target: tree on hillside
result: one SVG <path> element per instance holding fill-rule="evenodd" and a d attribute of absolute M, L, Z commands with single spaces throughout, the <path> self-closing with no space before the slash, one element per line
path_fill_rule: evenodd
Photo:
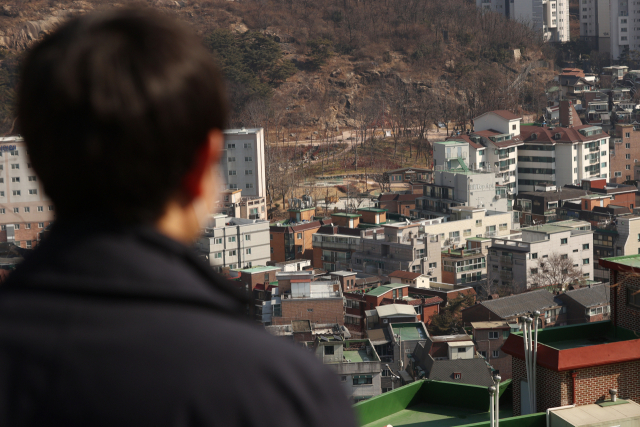
<path fill-rule="evenodd" d="M 538 287 L 547 287 L 558 291 L 566 289 L 569 284 L 583 283 L 585 279 L 583 276 L 582 270 L 578 267 L 574 266 L 573 258 L 567 254 L 552 253 L 548 258 L 539 258 L 536 267 L 531 269 L 528 275 L 528 286 L 533 288 Z"/>
<path fill-rule="evenodd" d="M 431 335 L 444 335 L 456 333 L 464 333 L 461 314 L 462 310 L 474 304 L 475 302 L 475 295 L 461 295 L 456 298 L 449 301 L 446 307 L 440 309 L 440 313 L 432 315 L 430 324 L 428 326 L 428 330 Z"/>

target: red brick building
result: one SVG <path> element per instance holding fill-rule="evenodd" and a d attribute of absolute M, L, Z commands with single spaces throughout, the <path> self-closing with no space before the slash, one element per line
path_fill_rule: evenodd
<path fill-rule="evenodd" d="M 376 202 L 376 207 L 380 209 L 385 209 L 389 213 L 397 213 L 406 216 L 410 216 L 410 211 L 416 207 L 416 200 L 418 197 L 422 197 L 422 194 L 400 194 L 392 193 L 390 194 L 381 194 Z"/>
<path fill-rule="evenodd" d="M 616 389 L 620 398 L 640 402 L 640 255 L 600 259 L 599 264 L 611 270 L 612 285 L 610 289 L 611 320 L 546 329 L 539 333 L 537 350 L 536 383 L 537 407 L 535 411 L 543 411 L 548 408 L 571 404 L 582 405 L 592 404 L 608 398 L 610 389 Z M 504 351 L 513 356 L 513 403 L 514 415 L 519 415 L 523 412 L 522 389 L 526 375 L 523 342 L 521 334 L 511 334 L 503 347 Z"/>
<path fill-rule="evenodd" d="M 312 323 L 326 324 L 330 323 L 335 324 L 344 325 L 344 303 L 342 297 L 338 298 L 310 298 L 288 299 L 282 299 L 281 303 L 282 317 L 273 317 L 272 325 L 279 325 L 289 324 L 293 320 L 308 320 Z"/>
<path fill-rule="evenodd" d="M 640 179 L 640 175 L 637 174 L 636 167 L 640 158 L 640 131 L 635 130 L 634 124 L 616 124 L 614 130 L 611 140 L 611 147 L 609 159 L 610 163 L 610 172 L 611 176 L 609 181 L 613 183 L 622 183 L 626 181 Z"/>

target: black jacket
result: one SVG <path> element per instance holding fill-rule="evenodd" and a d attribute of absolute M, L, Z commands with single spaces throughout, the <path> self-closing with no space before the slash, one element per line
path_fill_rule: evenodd
<path fill-rule="evenodd" d="M 304 350 L 271 336 L 242 316 L 245 306 L 234 290 L 186 247 L 148 228 L 91 227 L 86 225 L 56 223 L 47 239 L 12 274 L 0 291 L 0 426 L 205 426 L 355 426 L 352 410 L 335 374 Z"/>

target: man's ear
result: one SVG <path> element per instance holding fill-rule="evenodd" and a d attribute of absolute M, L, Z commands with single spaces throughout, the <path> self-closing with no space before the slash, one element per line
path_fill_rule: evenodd
<path fill-rule="evenodd" d="M 211 166 L 219 162 L 222 155 L 222 151 L 224 139 L 222 131 L 215 129 L 208 133 L 206 140 L 198 150 L 191 169 L 188 171 L 183 180 L 183 189 L 190 201 L 203 195 L 206 186 L 205 181 L 207 177 L 211 172 Z"/>

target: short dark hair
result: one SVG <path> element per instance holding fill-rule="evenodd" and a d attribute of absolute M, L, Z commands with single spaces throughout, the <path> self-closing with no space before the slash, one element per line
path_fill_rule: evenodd
<path fill-rule="evenodd" d="M 159 218 L 169 200 L 179 193 L 183 179 L 192 166 L 199 150 L 212 129 L 224 129 L 228 117 L 223 79 L 211 55 L 196 36 L 174 20 L 148 9 L 127 9 L 86 15 L 67 23 L 34 47 L 25 59 L 18 96 L 18 121 L 33 167 L 43 183 L 44 189 L 56 206 L 58 217 L 92 214 L 105 215 L 126 223 L 154 221 Z"/>

